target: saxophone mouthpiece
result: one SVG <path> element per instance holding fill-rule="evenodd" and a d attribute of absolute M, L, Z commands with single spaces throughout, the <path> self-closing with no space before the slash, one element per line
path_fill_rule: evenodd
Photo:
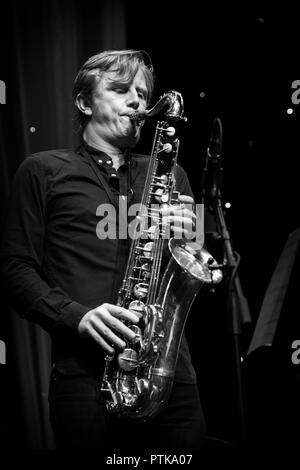
<path fill-rule="evenodd" d="M 147 112 L 145 111 L 135 111 L 129 116 L 131 120 L 139 124 L 143 121 L 144 121 L 147 115 Z"/>

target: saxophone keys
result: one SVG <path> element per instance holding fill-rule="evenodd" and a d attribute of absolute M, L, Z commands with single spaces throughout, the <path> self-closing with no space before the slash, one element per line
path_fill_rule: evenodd
<path fill-rule="evenodd" d="M 142 339 L 141 333 L 141 329 L 136 325 L 132 325 L 130 328 L 133 333 L 135 333 L 135 337 L 131 340 L 130 339 L 130 343 L 134 344 L 139 343 L 141 343 L 141 337 Z"/>
<path fill-rule="evenodd" d="M 127 371 L 131 371 L 135 369 L 138 365 L 138 353 L 134 350 L 130 348 L 125 348 L 118 356 L 118 361 L 119 367 L 123 370 Z"/>
<path fill-rule="evenodd" d="M 159 188 L 155 190 L 154 195 L 155 200 L 160 203 L 165 203 L 169 201 L 169 192 L 162 188 Z"/>
<path fill-rule="evenodd" d="M 161 202 L 163 203 L 167 203 L 169 200 L 169 192 L 165 192 L 161 197 Z"/>
<path fill-rule="evenodd" d="M 148 263 L 144 263 L 141 267 L 142 273 L 145 280 L 148 280 L 151 276 L 150 268 L 150 264 Z"/>
<path fill-rule="evenodd" d="M 155 177 L 154 182 L 155 180 L 155 186 L 160 186 L 164 187 L 168 184 L 169 180 L 168 176 L 165 174 L 163 174 L 160 176 Z"/>
<path fill-rule="evenodd" d="M 128 309 L 138 316 L 140 318 L 145 317 L 146 313 L 146 307 L 144 303 L 142 301 L 138 300 L 134 300 L 129 304 Z"/>
<path fill-rule="evenodd" d="M 165 131 L 166 135 L 169 137 L 174 137 L 176 132 L 175 128 L 173 126 L 169 126 Z"/>
<path fill-rule="evenodd" d="M 151 225 L 147 231 L 148 237 L 148 238 L 152 239 L 152 240 L 157 238 L 157 229 L 158 229 L 157 225 L 152 225 L 152 227 Z"/>
<path fill-rule="evenodd" d="M 153 247 L 153 242 L 148 242 L 144 245 L 143 250 L 143 256 L 146 258 L 151 258 Z"/>
<path fill-rule="evenodd" d="M 134 286 L 133 290 L 135 297 L 139 298 L 144 298 L 148 293 L 148 284 L 142 283 L 138 283 Z"/>
<path fill-rule="evenodd" d="M 171 143 L 165 143 L 157 152 L 157 154 L 164 152 L 164 153 L 168 154 L 172 152 L 173 148 Z"/>

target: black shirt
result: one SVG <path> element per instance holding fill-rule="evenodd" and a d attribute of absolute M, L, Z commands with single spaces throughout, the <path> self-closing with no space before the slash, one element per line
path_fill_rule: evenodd
<path fill-rule="evenodd" d="M 141 201 L 149 158 L 133 153 L 117 171 L 113 168 L 111 158 L 105 154 L 84 144 L 76 150 L 68 149 L 40 152 L 26 158 L 16 173 L 1 251 L 1 282 L 4 293 L 9 296 L 11 304 L 20 315 L 42 326 L 52 337 L 52 355 L 55 366 L 65 373 L 100 373 L 103 369 L 104 351 L 92 340 L 79 338 L 77 330 L 78 324 L 85 313 L 105 302 L 116 303 L 118 291 L 124 275 L 129 252 L 129 237 L 118 236 L 120 225 L 118 215 L 119 197 L 128 196 L 127 200 L 131 205 Z M 178 361 L 175 380 L 194 384 L 196 380 L 185 337 L 183 336 Z M 110 227 L 115 226 L 117 237 L 101 238 L 98 224 L 103 223 L 103 203 L 115 207 L 116 222 L 112 219 Z M 176 187 L 182 194 L 193 195 L 187 177 L 181 166 L 176 167 Z"/>

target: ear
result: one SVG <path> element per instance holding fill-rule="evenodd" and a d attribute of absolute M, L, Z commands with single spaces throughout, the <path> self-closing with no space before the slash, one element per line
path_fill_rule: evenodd
<path fill-rule="evenodd" d="M 84 114 L 88 116 L 91 116 L 92 114 L 92 109 L 89 102 L 88 98 L 81 93 L 80 92 L 77 96 L 75 101 L 76 105 L 80 111 Z"/>

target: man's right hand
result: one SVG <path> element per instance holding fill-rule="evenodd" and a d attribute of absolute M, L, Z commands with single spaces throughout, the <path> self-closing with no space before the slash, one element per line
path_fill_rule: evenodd
<path fill-rule="evenodd" d="M 124 340 L 119 337 L 119 335 L 123 336 L 127 340 L 131 341 L 135 338 L 135 334 L 121 321 L 124 320 L 133 323 L 138 323 L 139 319 L 135 314 L 121 307 L 107 303 L 105 303 L 89 311 L 83 316 L 78 326 L 79 335 L 84 338 L 92 338 L 109 354 L 113 354 L 114 352 L 112 345 L 119 349 L 123 350 L 126 344 Z"/>

